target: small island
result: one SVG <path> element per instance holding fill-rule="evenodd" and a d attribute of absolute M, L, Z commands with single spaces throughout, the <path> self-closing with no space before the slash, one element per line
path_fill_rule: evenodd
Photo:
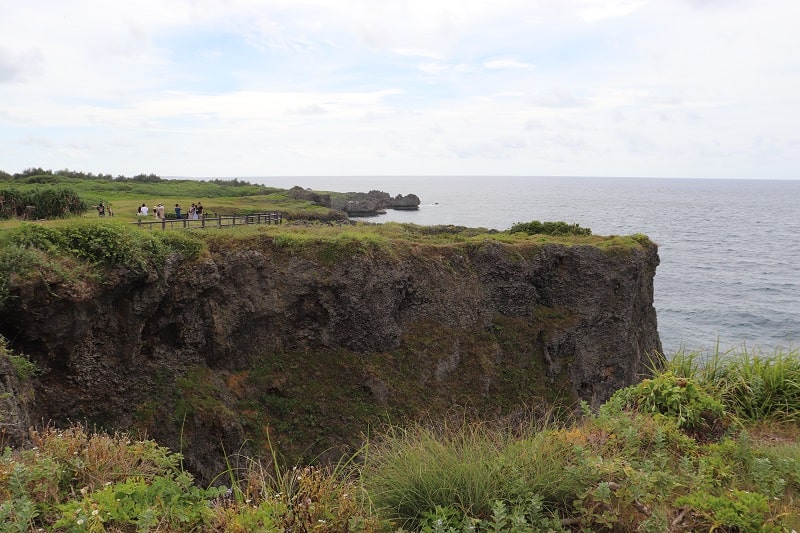
<path fill-rule="evenodd" d="M 387 209 L 406 210 L 418 210 L 420 203 L 420 199 L 416 194 L 398 195 L 392 197 L 389 193 L 377 190 L 372 190 L 367 193 L 359 192 L 331 193 L 320 193 L 296 186 L 288 190 L 288 196 L 297 200 L 305 200 L 330 209 L 344 212 L 353 217 L 368 217 L 383 214 Z"/>

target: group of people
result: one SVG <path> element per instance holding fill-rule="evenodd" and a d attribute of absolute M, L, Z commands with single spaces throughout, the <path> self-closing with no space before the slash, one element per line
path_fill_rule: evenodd
<path fill-rule="evenodd" d="M 192 203 L 187 213 L 184 214 L 182 208 L 179 203 L 175 203 L 174 211 L 176 219 L 184 219 L 197 220 L 204 217 L 204 209 L 201 202 Z M 152 208 L 153 213 L 159 220 L 163 220 L 166 218 L 164 205 L 161 202 Z M 138 209 L 137 215 L 143 217 L 149 216 L 150 210 L 144 202 Z"/>
<path fill-rule="evenodd" d="M 104 217 L 107 215 L 113 217 L 113 211 L 110 204 L 102 201 L 94 207 L 97 209 L 99 217 Z"/>
<path fill-rule="evenodd" d="M 192 203 L 191 206 L 186 214 L 185 218 L 196 220 L 201 218 L 204 216 L 202 203 L 200 201 L 196 203 Z M 177 202 L 175 205 L 175 215 L 177 219 L 184 218 L 181 207 Z"/>

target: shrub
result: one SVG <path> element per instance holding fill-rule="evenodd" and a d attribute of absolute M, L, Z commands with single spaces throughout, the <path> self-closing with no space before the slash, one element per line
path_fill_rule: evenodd
<path fill-rule="evenodd" d="M 616 392 L 628 408 L 634 408 L 644 413 L 659 414 L 674 420 L 679 428 L 683 428 L 708 436 L 719 436 L 719 430 L 727 427 L 725 410 L 721 402 L 708 393 L 701 385 L 686 377 L 676 375 L 668 370 L 655 375 L 652 379 L 645 379 L 637 385 Z"/>
<path fill-rule="evenodd" d="M 569 236 L 580 235 L 587 236 L 592 234 L 591 229 L 587 228 L 583 228 L 578 224 L 568 224 L 564 222 L 548 222 L 532 221 L 530 222 L 513 224 L 509 231 L 511 233 L 521 232 L 530 235 L 536 235 Z"/>
<path fill-rule="evenodd" d="M 52 187 L 27 189 L 8 189 L 0 190 L 0 197 L 4 198 L 0 212 L 0 218 L 27 217 L 42 219 L 62 218 L 72 215 L 78 215 L 87 211 L 88 207 L 87 203 L 80 198 L 76 192 L 68 188 Z"/>
<path fill-rule="evenodd" d="M 733 490 L 721 496 L 714 495 L 703 492 L 690 494 L 680 498 L 676 501 L 676 505 L 685 506 L 690 510 L 690 520 L 695 530 L 704 529 L 711 531 L 721 530 L 728 531 L 782 531 L 780 527 L 767 525 L 765 518 L 770 509 L 765 495 L 739 490 Z"/>
<path fill-rule="evenodd" d="M 11 232 L 9 245 L 29 249 L 36 249 L 49 253 L 65 253 L 90 264 L 109 267 L 123 266 L 136 270 L 145 269 L 148 264 L 162 265 L 169 254 L 179 253 L 189 260 L 197 259 L 205 245 L 196 237 L 183 232 L 143 232 L 133 227 L 117 224 L 77 220 L 61 226 L 51 227 L 29 223 L 24 223 Z"/>

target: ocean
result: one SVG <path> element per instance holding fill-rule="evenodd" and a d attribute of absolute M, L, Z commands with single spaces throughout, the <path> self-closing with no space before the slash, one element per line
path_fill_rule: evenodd
<path fill-rule="evenodd" d="M 535 220 L 577 223 L 598 235 L 625 235 L 643 232 L 659 245 L 660 262 L 655 279 L 655 300 L 660 338 L 666 355 L 681 350 L 707 352 L 745 349 L 765 353 L 796 350 L 800 344 L 800 181 L 783 180 L 557 177 L 378 176 L 374 177 L 276 177 L 244 179 L 270 186 L 287 188 L 296 185 L 321 191 L 364 192 L 375 189 L 394 195 L 414 193 L 422 200 L 418 211 L 389 211 L 384 215 L 365 219 L 373 222 L 398 221 L 425 225 L 448 224 L 505 230 L 515 223 Z"/>

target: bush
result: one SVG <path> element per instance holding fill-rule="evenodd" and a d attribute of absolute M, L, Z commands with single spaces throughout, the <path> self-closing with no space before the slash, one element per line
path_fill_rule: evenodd
<path fill-rule="evenodd" d="M 564 222 L 548 222 L 532 221 L 524 223 L 517 223 L 512 226 L 508 232 L 513 233 L 521 232 L 530 235 L 572 236 L 587 236 L 592 234 L 591 229 L 581 227 L 577 224 L 568 224 Z"/>
<path fill-rule="evenodd" d="M 47 253 L 65 253 L 77 259 L 91 264 L 110 267 L 123 266 L 136 270 L 145 269 L 148 264 L 162 265 L 170 254 L 178 253 L 190 260 L 198 258 L 205 244 L 198 238 L 188 234 L 175 232 L 143 232 L 133 227 L 116 224 L 101 224 L 96 222 L 78 220 L 59 227 L 48 227 L 37 224 L 24 223 L 10 233 L 9 245 L 27 249 L 37 249 Z"/>
<path fill-rule="evenodd" d="M 72 189 L 56 187 L 46 187 L 21 190 L 13 189 L 0 190 L 0 196 L 3 200 L 0 212 L 0 218 L 28 218 L 43 219 L 64 218 L 69 216 L 82 214 L 87 211 L 88 205 Z"/>
<path fill-rule="evenodd" d="M 662 415 L 675 421 L 678 427 L 710 436 L 719 436 L 718 431 L 708 432 L 728 427 L 724 420 L 726 416 L 724 406 L 701 386 L 689 378 L 675 375 L 672 371 L 667 370 L 634 386 L 614 393 L 623 400 L 627 407 L 636 409 L 643 413 Z"/>

